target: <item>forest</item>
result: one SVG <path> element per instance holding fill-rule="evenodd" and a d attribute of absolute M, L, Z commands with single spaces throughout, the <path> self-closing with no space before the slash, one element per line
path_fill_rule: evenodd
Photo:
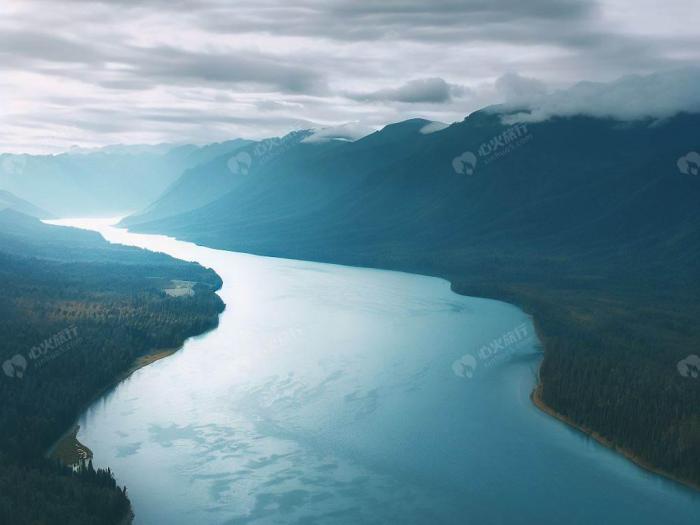
<path fill-rule="evenodd" d="M 515 303 L 533 315 L 546 352 L 540 371 L 541 398 L 546 405 L 587 431 L 591 431 L 631 455 L 641 464 L 696 486 L 700 486 L 700 391 L 695 379 L 680 375 L 677 364 L 700 349 L 700 328 L 695 321 L 700 314 L 697 302 L 698 290 L 656 286 L 652 282 L 640 287 L 640 280 L 627 286 L 623 283 L 603 281 L 593 284 L 584 279 L 564 281 L 554 288 L 551 282 L 516 282 L 504 279 L 499 282 L 479 283 L 463 274 L 452 283 L 457 291 L 502 299 Z"/>
<path fill-rule="evenodd" d="M 677 363 L 700 350 L 700 328 L 696 321 L 700 315 L 697 298 L 700 294 L 697 284 L 675 282 L 663 274 L 655 279 L 648 275 L 640 276 L 628 267 L 605 271 L 575 259 L 554 259 L 522 253 L 512 258 L 506 248 L 499 253 L 445 251 L 398 257 L 395 251 L 390 258 L 372 261 L 375 265 L 441 276 L 450 280 L 455 291 L 466 295 L 498 299 L 517 305 L 532 316 L 545 352 L 539 372 L 541 401 L 575 425 L 623 451 L 645 467 L 696 487 L 700 486 L 700 391 L 697 379 L 681 376 Z"/>
<path fill-rule="evenodd" d="M 130 369 L 137 358 L 158 349 L 178 348 L 186 338 L 215 328 L 224 305 L 215 292 L 222 283 L 216 274 L 199 266 L 134 249 L 115 247 L 111 257 L 108 242 L 93 237 L 80 249 L 82 262 L 74 262 L 75 243 L 86 238 L 85 231 L 65 239 L 65 249 L 54 247 L 50 259 L 17 255 L 20 245 L 26 254 L 44 250 L 45 244 L 34 243 L 35 236 L 18 236 L 0 228 L 0 342 L 0 360 L 3 364 L 0 383 L 0 523 L 27 524 L 98 524 L 121 523 L 131 511 L 126 487 L 119 487 L 110 470 L 96 469 L 88 462 L 73 469 L 46 458 L 46 451 L 74 422 L 82 409 Z M 170 297 L 163 290 L 176 278 L 196 282 L 193 296 Z M 2 253 L 5 246 L 14 246 L 13 254 Z"/>

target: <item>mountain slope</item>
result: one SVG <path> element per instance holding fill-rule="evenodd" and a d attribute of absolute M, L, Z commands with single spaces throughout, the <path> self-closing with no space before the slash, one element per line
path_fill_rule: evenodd
<path fill-rule="evenodd" d="M 308 257 L 309 250 L 328 251 L 352 260 L 356 253 L 384 257 L 387 242 L 396 250 L 413 253 L 419 249 L 470 249 L 480 251 L 501 248 L 536 251 L 546 249 L 547 256 L 578 256 L 602 269 L 619 260 L 639 257 L 638 271 L 652 271 L 667 259 L 695 276 L 697 229 L 700 218 L 698 178 L 679 173 L 675 160 L 693 148 L 693 135 L 700 125 L 697 116 L 680 116 L 656 127 L 646 123 L 622 125 L 609 121 L 584 118 L 561 119 L 527 126 L 526 142 L 501 158 L 483 159 L 472 176 L 455 173 L 451 162 L 464 151 L 472 151 L 508 130 L 494 114 L 483 112 L 430 136 L 419 133 L 420 123 L 407 122 L 387 128 L 354 143 L 316 145 L 300 143 L 248 177 L 240 175 L 238 186 L 229 194 L 198 209 L 160 221 L 127 219 L 125 223 L 139 230 L 166 232 L 225 248 L 284 256 Z"/>
<path fill-rule="evenodd" d="M 57 155 L 20 155 L 0 154 L 0 187 L 17 195 L 21 195 L 39 207 L 59 216 L 79 216 L 96 215 L 107 216 L 145 207 L 158 197 L 184 170 L 244 145 L 247 141 L 235 140 L 206 146 L 115 146 L 94 150 L 69 152 Z"/>
<path fill-rule="evenodd" d="M 143 210 L 125 219 L 122 224 L 126 226 L 132 223 L 148 222 L 162 219 L 196 209 L 216 200 L 245 183 L 246 175 L 257 170 L 259 165 L 263 165 L 272 158 L 292 145 L 296 145 L 307 136 L 309 132 L 296 132 L 280 139 L 269 139 L 254 143 L 240 140 L 226 148 L 217 147 L 208 149 L 206 158 L 200 153 L 198 157 L 198 164 L 188 169 L 173 183 L 165 191 L 158 199 Z"/>
<path fill-rule="evenodd" d="M 546 349 L 538 398 L 570 422 L 588 429 L 644 464 L 696 485 L 700 483 L 700 419 L 694 407 L 700 406 L 700 390 L 678 373 L 677 364 L 700 346 L 700 331 L 695 320 L 700 313 L 700 176 L 681 160 L 697 149 L 700 115 L 681 114 L 663 121 L 622 122 L 586 117 L 557 118 L 515 127 L 503 123 L 497 108 L 476 113 L 446 129 L 427 135 L 420 133 L 421 122 L 401 122 L 353 143 L 297 144 L 247 177 L 228 194 L 198 209 L 160 220 L 128 224 L 137 231 L 164 233 L 209 246 L 268 255 L 405 270 L 446 277 L 459 293 L 497 298 L 515 303 L 534 315 Z"/>
<path fill-rule="evenodd" d="M 0 190 L 0 210 L 9 209 L 34 217 L 42 219 L 50 219 L 54 218 L 50 213 L 35 206 L 27 201 L 23 200 L 9 192 Z"/>

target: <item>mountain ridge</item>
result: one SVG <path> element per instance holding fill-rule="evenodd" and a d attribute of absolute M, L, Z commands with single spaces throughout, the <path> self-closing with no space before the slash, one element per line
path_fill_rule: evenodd
<path fill-rule="evenodd" d="M 20 195 L 38 207 L 49 211 L 52 215 L 64 217 L 87 216 L 114 216 L 142 208 L 153 202 L 185 170 L 249 143 L 242 138 L 200 146 L 188 145 L 116 146 L 87 151 L 68 152 L 52 155 L 0 154 L 0 188 L 16 195 Z"/>
<path fill-rule="evenodd" d="M 5 190 L 0 190 L 0 211 L 7 209 L 11 209 L 23 213 L 23 214 L 36 217 L 40 219 L 52 219 L 56 217 L 45 210 L 41 209 L 29 202 Z"/>

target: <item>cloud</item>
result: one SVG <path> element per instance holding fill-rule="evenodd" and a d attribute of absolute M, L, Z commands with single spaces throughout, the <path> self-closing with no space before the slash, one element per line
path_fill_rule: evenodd
<path fill-rule="evenodd" d="M 464 92 L 463 87 L 451 85 L 441 78 L 426 78 L 408 81 L 404 84 L 396 88 L 383 89 L 368 93 L 360 94 L 349 94 L 350 98 L 363 101 L 378 101 L 399 102 L 412 104 L 423 103 L 433 103 L 437 104 L 451 102 L 453 94 L 459 94 Z"/>
<path fill-rule="evenodd" d="M 545 83 L 537 79 L 524 77 L 516 73 L 510 72 L 496 79 L 495 86 L 496 90 L 504 102 L 516 105 L 522 103 L 530 103 L 541 98 L 547 94 L 547 88 Z"/>
<path fill-rule="evenodd" d="M 425 135 L 435 133 L 447 128 L 449 124 L 442 122 L 437 121 L 433 121 L 423 127 L 419 131 L 420 133 Z"/>
<path fill-rule="evenodd" d="M 245 83 L 269 86 L 281 92 L 304 93 L 317 93 L 326 89 L 324 77 L 322 73 L 288 59 L 252 52 L 225 53 L 209 52 L 191 52 L 169 47 L 138 49 L 140 56 L 134 62 L 138 75 L 157 81 L 165 81 L 178 83 L 201 82 L 226 83 Z"/>
<path fill-rule="evenodd" d="M 255 138 L 284 134 L 297 125 L 332 127 L 347 122 L 361 122 L 371 128 L 413 117 L 451 123 L 484 106 L 499 103 L 533 102 L 555 88 L 560 89 L 585 79 L 604 84 L 622 75 L 644 75 L 700 63 L 700 34 L 689 20 L 700 19 L 700 4 L 695 0 L 636 0 L 632 11 L 627 0 L 391 0 L 377 2 L 349 0 L 145 0 L 69 0 L 56 9 L 54 0 L 6 1 L 0 9 L 0 151 L 57 151 L 73 145 L 96 146 L 114 142 L 151 142 L 218 141 L 237 136 Z M 534 106 L 542 119 L 556 104 L 560 111 L 577 111 L 568 100 Z M 586 93 L 589 86 L 574 97 L 603 111 L 603 102 Z M 613 99 L 607 104 L 620 113 Z M 622 108 L 633 103 L 624 99 Z"/>
<path fill-rule="evenodd" d="M 159 84 L 184 85 L 207 83 L 248 84 L 267 87 L 282 92 L 316 93 L 326 89 L 323 73 L 287 57 L 282 57 L 251 50 L 233 52 L 207 51 L 195 51 L 169 46 L 143 46 L 125 45 L 115 48 L 98 44 L 91 46 L 78 40 L 37 32 L 0 31 L 0 55 L 6 68 L 10 65 L 49 74 L 68 76 L 104 87 L 116 89 L 146 89 Z M 58 65 L 72 64 L 85 67 L 59 70 L 50 68 L 51 63 Z"/>
<path fill-rule="evenodd" d="M 355 141 L 376 131 L 376 128 L 361 124 L 356 122 L 342 124 L 337 126 L 332 126 L 314 130 L 312 134 L 302 140 L 302 142 L 309 143 L 316 143 L 327 142 L 331 140 Z"/>
<path fill-rule="evenodd" d="M 574 23 L 595 13 L 595 3 L 584 0 L 488 0 L 392 0 L 380 2 L 358 2 L 354 0 L 308 0 L 301 2 L 266 2 L 264 16 L 259 13 L 260 2 L 244 1 L 236 3 L 238 17 L 210 17 L 212 6 L 202 10 L 201 17 L 208 28 L 225 32 L 247 32 L 260 29 L 277 34 L 300 36 L 316 35 L 335 40 L 358 41 L 398 40 L 437 41 L 443 42 L 478 34 L 487 38 L 491 33 L 494 40 L 498 40 L 508 33 L 515 35 L 528 30 L 535 34 L 541 23 Z"/>
<path fill-rule="evenodd" d="M 83 42 L 34 30 L 15 30 L 5 28 L 0 34 L 0 53 L 4 64 L 13 59 L 19 61 L 28 60 L 64 63 L 81 63 L 94 64 L 102 60 L 102 55 L 93 48 L 85 46 Z"/>
<path fill-rule="evenodd" d="M 523 98 L 518 103 L 528 105 L 528 112 L 507 116 L 506 121 L 541 121 L 557 116 L 565 116 L 583 115 L 627 121 L 649 118 L 658 119 L 669 117 L 682 112 L 700 112 L 700 68 L 685 69 L 646 75 L 629 75 L 609 83 L 583 82 L 577 83 L 573 87 L 544 96 L 538 92 L 528 93 L 534 97 L 529 102 Z"/>

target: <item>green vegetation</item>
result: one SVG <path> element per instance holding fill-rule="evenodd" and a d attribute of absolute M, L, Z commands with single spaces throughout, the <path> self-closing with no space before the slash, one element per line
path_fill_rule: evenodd
<path fill-rule="evenodd" d="M 130 511 L 126 490 L 118 487 L 110 470 L 93 469 L 90 462 L 74 471 L 45 458 L 45 452 L 74 422 L 81 409 L 132 367 L 139 358 L 157 349 L 179 347 L 187 337 L 205 332 L 216 326 L 223 304 L 214 291 L 222 284 L 216 274 L 199 266 L 140 250 L 114 247 L 89 232 L 44 226 L 37 221 L 28 222 L 25 217 L 0 212 L 0 318 L 0 361 L 15 360 L 0 372 L 0 510 L 0 523 L 27 524 L 42 523 L 99 524 L 120 523 Z M 64 237 L 62 246 L 52 246 L 52 260 L 2 253 L 5 246 L 27 253 L 43 252 L 47 249 L 42 236 L 27 234 L 27 226 L 50 237 L 52 232 L 59 231 Z M 193 282 L 194 295 L 172 297 L 164 292 L 174 279 Z M 80 246 L 82 262 L 70 262 L 75 256 L 76 246 Z"/>
<path fill-rule="evenodd" d="M 55 459 L 66 465 L 73 466 L 79 465 L 86 460 L 90 460 L 94 457 L 92 451 L 78 440 L 77 436 L 80 426 L 76 424 L 70 431 L 65 434 L 61 438 L 52 448 L 49 455 L 50 458 Z"/>
<path fill-rule="evenodd" d="M 577 279 L 536 281 L 518 279 L 517 275 L 504 273 L 497 281 L 479 281 L 467 273 L 448 273 L 456 292 L 500 299 L 517 304 L 533 315 L 546 351 L 540 372 L 542 401 L 562 416 L 591 431 L 625 452 L 644 465 L 700 487 L 700 387 L 695 379 L 682 377 L 677 368 L 677 362 L 700 349 L 700 327 L 695 321 L 700 314 L 699 290 L 659 286 L 639 280 L 630 281 Z"/>

